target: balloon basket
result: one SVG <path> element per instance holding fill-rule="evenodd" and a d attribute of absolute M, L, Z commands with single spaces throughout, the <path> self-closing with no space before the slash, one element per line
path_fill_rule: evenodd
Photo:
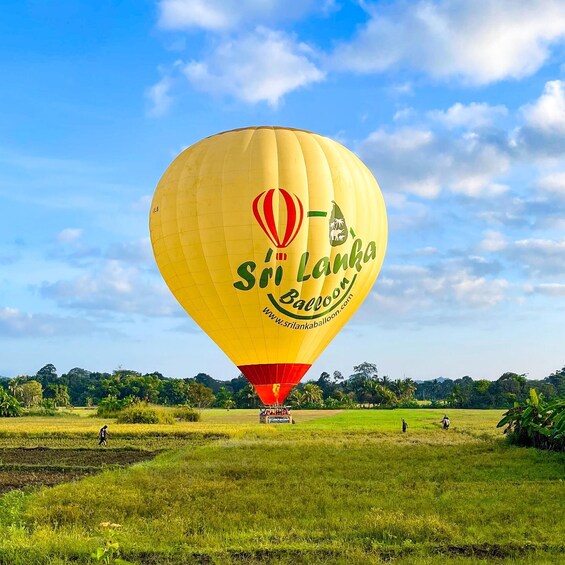
<path fill-rule="evenodd" d="M 292 417 L 290 407 L 276 405 L 274 406 L 266 406 L 260 409 L 259 416 L 259 422 L 262 424 L 294 424 L 295 422 L 293 416 Z"/>

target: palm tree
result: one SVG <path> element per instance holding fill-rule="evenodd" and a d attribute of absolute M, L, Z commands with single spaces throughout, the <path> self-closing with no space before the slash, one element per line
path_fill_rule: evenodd
<path fill-rule="evenodd" d="M 303 395 L 301 391 L 297 388 L 294 388 L 289 394 L 287 398 L 289 403 L 294 407 L 298 408 L 302 405 L 303 401 Z"/>
<path fill-rule="evenodd" d="M 322 391 L 319 386 L 312 383 L 307 383 L 304 387 L 303 393 L 302 397 L 305 404 L 321 404 L 323 401 L 323 395 Z"/>
<path fill-rule="evenodd" d="M 397 379 L 394 383 L 393 388 L 401 402 L 409 400 L 413 397 L 414 393 L 416 390 L 416 385 L 413 380 L 409 378 L 401 379 Z"/>
<path fill-rule="evenodd" d="M 19 378 L 16 378 L 9 381 L 8 388 L 12 396 L 16 396 L 16 395 L 19 390 L 21 386 L 21 384 L 18 379 Z"/>

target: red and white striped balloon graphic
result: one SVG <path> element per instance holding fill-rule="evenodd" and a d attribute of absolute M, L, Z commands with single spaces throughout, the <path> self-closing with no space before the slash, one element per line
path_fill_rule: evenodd
<path fill-rule="evenodd" d="M 274 188 L 263 192 L 256 197 L 253 202 L 253 213 L 260 226 L 268 237 L 278 250 L 286 248 L 294 240 L 300 229 L 304 216 L 304 209 L 302 203 L 298 197 L 282 188 L 274 189 Z M 276 258 L 280 260 L 288 258 L 285 252 L 278 252 Z"/>

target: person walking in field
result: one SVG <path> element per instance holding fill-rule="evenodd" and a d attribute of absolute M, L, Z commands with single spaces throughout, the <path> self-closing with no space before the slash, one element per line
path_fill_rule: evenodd
<path fill-rule="evenodd" d="M 446 415 L 445 414 L 441 421 L 442 425 L 443 423 L 443 428 L 444 430 L 448 430 L 450 425 L 450 421 L 448 416 Z"/>
<path fill-rule="evenodd" d="M 107 444 L 107 429 L 108 427 L 109 426 L 105 425 L 100 429 L 99 434 L 99 446 L 103 445 L 106 446 Z"/>
<path fill-rule="evenodd" d="M 408 425 L 406 421 L 402 417 L 402 432 L 405 433 L 407 432 Z"/>

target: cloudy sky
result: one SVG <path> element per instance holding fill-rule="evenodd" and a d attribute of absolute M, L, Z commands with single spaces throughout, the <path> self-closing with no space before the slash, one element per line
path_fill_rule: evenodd
<path fill-rule="evenodd" d="M 120 367 L 186 378 L 202 371 L 223 379 L 237 376 L 238 370 L 177 306 L 156 270 L 148 237 L 148 203 L 162 172 L 180 151 L 201 138 L 228 129 L 253 125 L 282 125 L 311 130 L 336 139 L 357 153 L 373 171 L 383 190 L 390 219 L 389 249 L 380 278 L 359 312 L 322 355 L 308 376 L 338 369 L 349 375 L 354 364 L 369 360 L 392 378 L 472 377 L 494 379 L 509 369 L 538 379 L 565 365 L 565 2 L 561 0 L 300 0 L 243 0 L 77 1 L 7 0 L 0 16 L 0 211 L 0 375 L 32 374 L 49 362 L 62 373 L 76 366 L 104 372 Z"/>

